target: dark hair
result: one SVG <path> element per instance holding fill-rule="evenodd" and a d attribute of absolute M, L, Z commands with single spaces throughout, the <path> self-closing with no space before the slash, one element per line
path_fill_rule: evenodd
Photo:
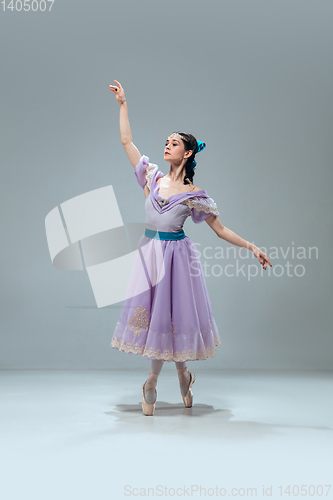
<path fill-rule="evenodd" d="M 193 178 L 195 174 L 193 162 L 194 162 L 196 153 L 198 152 L 198 146 L 196 138 L 191 134 L 184 133 L 182 132 L 178 131 L 172 133 L 177 133 L 184 137 L 183 142 L 185 151 L 193 150 L 191 156 L 186 160 L 185 167 L 185 171 L 184 184 L 188 184 L 189 182 L 193 183 Z"/>

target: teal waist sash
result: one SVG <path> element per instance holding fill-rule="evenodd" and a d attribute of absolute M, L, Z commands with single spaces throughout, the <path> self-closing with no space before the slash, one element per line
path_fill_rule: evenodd
<path fill-rule="evenodd" d="M 163 240 L 179 240 L 185 238 L 186 236 L 183 230 L 182 230 L 178 232 L 163 232 L 146 228 L 145 229 L 145 236 L 152 238 Z"/>

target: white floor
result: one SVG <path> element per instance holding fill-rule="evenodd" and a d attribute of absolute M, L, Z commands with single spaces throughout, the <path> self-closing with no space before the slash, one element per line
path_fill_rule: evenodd
<path fill-rule="evenodd" d="M 0 422 L 1 444 L 0 452 L 1 462 L 0 500 L 53 500 L 118 499 L 130 497 L 150 497 L 199 498 L 205 497 L 314 498 L 333 498 L 333 372 L 310 371 L 198 371 L 193 361 L 188 367 L 197 375 L 193 386 L 194 406 L 190 409 L 184 408 L 173 363 L 163 367 L 158 383 L 158 400 L 153 417 L 144 416 L 141 408 L 142 386 L 148 375 L 148 371 L 103 371 L 9 370 L 0 372 L 1 405 Z"/>

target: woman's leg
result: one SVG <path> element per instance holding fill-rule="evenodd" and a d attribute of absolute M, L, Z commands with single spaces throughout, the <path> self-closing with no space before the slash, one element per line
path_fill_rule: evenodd
<path fill-rule="evenodd" d="M 161 371 L 163 366 L 164 360 L 162 360 L 152 359 L 151 364 L 151 372 L 155 373 L 155 374 L 159 375 Z"/>
<path fill-rule="evenodd" d="M 151 369 L 147 380 L 145 384 L 145 399 L 148 404 L 151 404 L 155 402 L 156 396 L 155 388 L 157 384 L 157 378 L 161 371 L 163 366 L 164 360 L 160 360 L 154 359 L 151 362 Z"/>
<path fill-rule="evenodd" d="M 190 380 L 190 373 L 186 364 L 186 362 L 175 362 L 178 374 L 179 381 L 180 385 L 181 393 L 184 397 L 187 394 L 189 386 Z"/>

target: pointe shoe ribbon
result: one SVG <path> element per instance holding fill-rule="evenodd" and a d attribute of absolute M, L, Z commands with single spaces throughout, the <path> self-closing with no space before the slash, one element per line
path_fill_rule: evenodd
<path fill-rule="evenodd" d="M 144 415 L 148 416 L 152 416 L 154 413 L 155 406 L 157 398 L 157 392 L 155 388 L 155 390 L 156 394 L 154 403 L 147 403 L 145 399 L 145 393 L 146 391 L 156 387 L 157 383 L 158 375 L 150 371 L 148 379 L 142 386 L 143 391 L 142 402 L 142 408 Z M 147 390 L 146 386 L 147 382 L 150 387 Z"/>
<path fill-rule="evenodd" d="M 190 374 L 190 380 L 189 387 L 188 391 L 185 396 L 181 396 L 183 397 L 184 404 L 186 408 L 188 408 L 192 407 L 193 403 L 193 398 L 192 385 L 195 381 L 195 376 L 191 371 Z"/>
<path fill-rule="evenodd" d="M 190 372 L 189 373 L 189 377 L 190 379 L 188 387 L 188 390 L 184 397 L 182 394 L 183 401 L 186 408 L 188 408 L 192 407 L 193 403 L 193 397 L 192 386 L 195 381 L 195 377 L 194 373 Z M 182 382 L 181 381 L 185 380 L 184 373 L 188 370 L 187 367 L 186 367 L 182 369 L 178 369 L 178 374 L 180 383 Z"/>

